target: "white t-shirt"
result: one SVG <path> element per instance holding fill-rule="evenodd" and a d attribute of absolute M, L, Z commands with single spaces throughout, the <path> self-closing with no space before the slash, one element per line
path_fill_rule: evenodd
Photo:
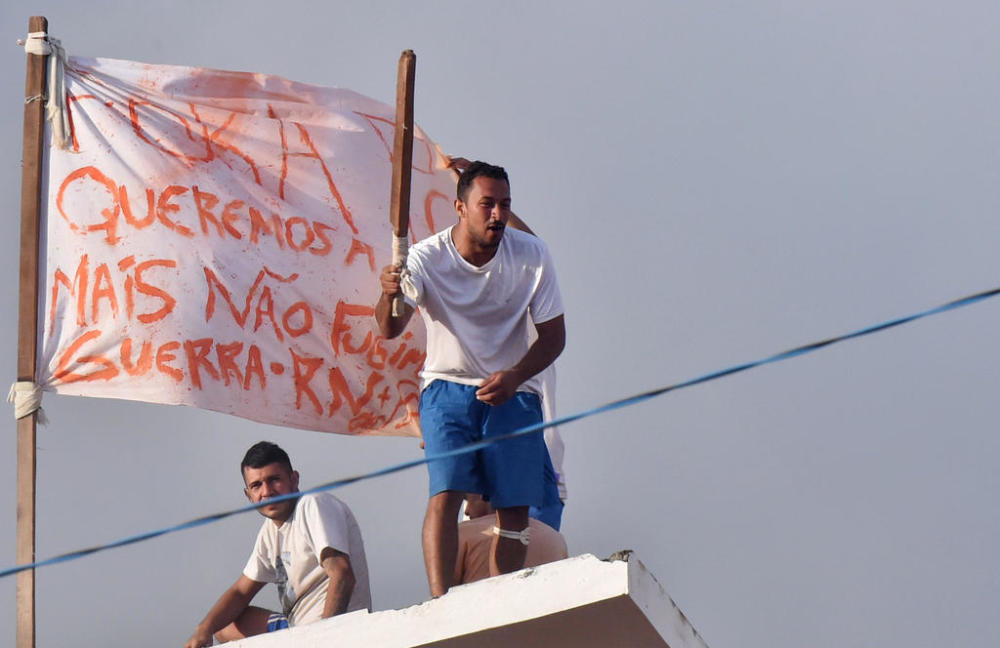
<path fill-rule="evenodd" d="M 350 509 L 330 492 L 304 495 L 298 500 L 292 515 L 280 527 L 270 519 L 265 520 L 258 535 L 255 546 L 243 572 L 249 578 L 258 582 L 272 582 L 278 585 L 279 597 L 290 626 L 310 623 L 321 619 L 329 578 L 320 564 L 320 554 L 327 546 L 347 554 L 356 580 L 347 611 L 372 608 L 367 564 L 360 529 Z"/>
<path fill-rule="evenodd" d="M 470 385 L 477 385 L 494 372 L 511 368 L 527 353 L 534 324 L 544 323 L 564 313 L 553 264 L 547 248 L 539 238 L 510 228 L 506 228 L 495 256 L 481 267 L 474 266 L 461 257 L 452 240 L 452 227 L 419 242 L 408 252 L 407 273 L 403 280 L 403 291 L 410 306 L 419 306 L 427 331 L 427 356 L 422 373 L 423 387 L 437 378 Z M 540 378 L 535 376 L 521 385 L 518 390 L 541 394 Z"/>
<path fill-rule="evenodd" d="M 565 472 L 563 467 L 565 450 L 558 426 L 544 428 L 544 439 L 556 476 L 559 495 L 560 499 L 565 502 L 568 497 Z M 556 386 L 556 373 L 554 362 L 539 374 L 541 382 L 543 420 L 550 421 L 556 418 L 555 396 Z"/>

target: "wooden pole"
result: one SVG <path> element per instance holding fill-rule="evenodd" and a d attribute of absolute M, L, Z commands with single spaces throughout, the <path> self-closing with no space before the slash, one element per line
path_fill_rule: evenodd
<path fill-rule="evenodd" d="M 19 381 L 34 381 L 36 370 L 39 223 L 41 191 L 44 103 L 43 97 L 46 79 L 46 56 L 29 54 L 27 58 L 26 83 L 26 102 L 24 110 L 20 244 L 20 289 L 17 376 Z M 35 561 L 36 549 L 35 545 L 36 429 L 36 412 L 17 420 L 17 564 L 28 564 Z M 35 648 L 35 575 L 33 569 L 18 573 L 16 599 L 17 614 L 16 627 L 16 648 Z M 48 32 L 48 23 L 46 17 L 34 16 L 29 19 L 29 32 Z"/>
<path fill-rule="evenodd" d="M 415 56 L 412 50 L 406 50 L 401 53 L 398 66 L 395 133 L 392 166 L 392 186 L 390 210 L 390 220 L 396 237 L 406 237 L 408 233 L 409 209 L 411 182 L 414 98 Z M 402 295 L 397 295 L 393 301 L 392 315 L 398 316 L 402 314 Z"/>

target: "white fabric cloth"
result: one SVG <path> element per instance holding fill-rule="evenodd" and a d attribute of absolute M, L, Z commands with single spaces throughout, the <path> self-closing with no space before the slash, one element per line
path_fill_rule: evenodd
<path fill-rule="evenodd" d="M 388 182 L 392 169 L 384 143 L 391 139 L 395 108 L 343 88 L 324 88 L 260 73 L 70 57 L 66 67 L 66 89 L 73 102 L 73 151 L 46 146 L 46 181 L 43 190 L 45 265 L 40 269 L 38 367 L 33 377 L 47 392 L 193 406 L 282 426 L 342 434 L 419 435 L 416 406 L 425 342 L 424 326 L 418 321 L 395 340 L 381 340 L 371 331 L 370 309 L 379 292 L 377 261 L 389 259 Z M 419 240 L 454 220 L 455 182 L 434 158 L 434 143 L 415 126 L 411 203 L 421 206 L 408 231 Z M 273 169 L 273 161 L 286 158 L 287 168 Z"/>
<path fill-rule="evenodd" d="M 406 236 L 398 237 L 394 235 L 392 237 L 392 265 L 397 266 L 403 266 L 406 262 L 408 251 L 408 240 Z"/>
<path fill-rule="evenodd" d="M 568 491 L 564 466 L 564 458 L 565 450 L 564 443 L 561 437 L 558 426 L 545 428 L 543 433 L 546 446 L 554 469 L 556 473 L 559 497 L 564 503 L 568 497 Z M 555 364 L 551 364 L 539 374 L 542 387 L 542 409 L 544 421 L 550 421 L 557 418 L 555 401 L 556 385 L 556 373 Z"/>
<path fill-rule="evenodd" d="M 406 236 L 398 236 L 392 235 L 392 265 L 396 267 L 404 268 L 404 273 L 408 254 L 408 240 Z M 392 304 L 392 315 L 397 318 L 403 314 L 403 300 L 397 295 Z"/>
<path fill-rule="evenodd" d="M 367 564 L 360 529 L 352 513 L 346 504 L 330 493 L 318 493 L 303 496 L 298 500 L 293 515 L 280 526 L 270 519 L 265 520 L 258 535 L 254 549 L 242 573 L 256 582 L 272 582 L 278 584 L 279 600 L 291 626 L 314 622 L 321 619 L 329 580 L 319 561 L 323 548 L 330 547 L 348 555 L 356 581 L 347 611 L 372 608 Z"/>
<path fill-rule="evenodd" d="M 519 532 L 501 529 L 501 528 L 495 525 L 492 528 L 492 533 L 504 538 L 518 540 L 522 545 L 527 546 L 530 544 L 531 536 L 531 526 L 525 528 Z"/>
<path fill-rule="evenodd" d="M 45 32 L 30 32 L 24 45 L 26 53 L 36 55 L 48 55 L 47 92 L 46 115 L 52 126 L 52 140 L 62 149 L 69 149 L 72 138 L 66 99 L 65 72 L 66 54 L 58 39 L 48 37 Z"/>
<path fill-rule="evenodd" d="M 407 262 L 408 274 L 403 278 L 402 288 L 409 304 L 419 306 L 427 332 L 427 356 L 422 373 L 422 388 L 437 378 L 475 386 L 493 373 L 514 366 L 527 352 L 534 324 L 543 323 L 563 314 L 563 306 L 552 261 L 546 246 L 539 238 L 510 228 L 506 228 L 495 256 L 481 267 L 474 266 L 461 257 L 452 240 L 453 226 L 418 243 L 410 249 Z M 541 379 L 537 375 L 522 384 L 519 390 L 541 394 Z"/>
<path fill-rule="evenodd" d="M 17 42 L 23 45 L 27 54 L 38 55 L 48 55 L 51 49 L 47 40 L 47 36 L 46 32 L 29 32 L 26 40 Z"/>
<path fill-rule="evenodd" d="M 495 521 L 495 515 L 486 515 L 475 519 L 463 522 L 458 525 L 459 547 L 455 571 L 455 582 L 465 584 L 490 577 L 489 559 L 493 537 L 492 527 Z M 564 538 L 560 533 L 539 520 L 529 518 L 529 527 L 531 531 L 531 543 L 527 546 L 524 567 L 528 568 L 568 558 L 568 549 Z"/>
<path fill-rule="evenodd" d="M 15 418 L 20 419 L 36 411 L 39 412 L 37 420 L 40 424 L 45 422 L 44 413 L 41 408 L 43 389 L 35 383 L 30 381 L 18 381 L 12 385 L 8 395 L 8 402 L 13 402 L 15 410 Z"/>

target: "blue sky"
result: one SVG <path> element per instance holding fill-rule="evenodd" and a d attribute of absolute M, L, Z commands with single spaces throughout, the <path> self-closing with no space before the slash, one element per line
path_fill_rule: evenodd
<path fill-rule="evenodd" d="M 399 51 L 417 52 L 416 120 L 448 152 L 502 163 L 511 173 L 514 208 L 551 246 L 567 308 L 568 347 L 559 364 L 559 410 L 567 414 L 997 286 L 1000 192 L 999 8 L 992 2 L 587 2 L 337 2 L 95 2 L 7 2 L 0 10 L 0 29 L 10 48 L 3 60 L 0 197 L 10 217 L 0 261 L 8 278 L 16 276 L 24 56 L 12 43 L 25 34 L 29 14 L 44 14 L 70 54 L 273 73 L 305 82 L 343 86 L 391 103 Z M 633 549 L 712 646 L 977 645 L 1000 633 L 994 610 L 1000 605 L 1000 511 L 996 499 L 1000 443 L 992 417 L 1000 378 L 996 333 L 1000 304 L 988 302 L 563 427 L 570 495 L 563 528 L 572 554 Z M 306 487 L 420 455 L 413 439 L 360 439 L 282 429 L 194 409 L 51 396 L 45 403 L 52 424 L 39 430 L 38 547 L 41 558 L 240 505 L 239 457 L 251 443 L 266 437 L 287 447 Z M 38 574 L 38 645 L 179 645 L 244 563 L 260 518 L 247 516 L 44 570 Z M 418 469 L 341 490 L 364 528 L 376 608 L 402 607 L 427 598 L 419 541 L 427 477 Z M 9 481 L 0 505 L 0 554 L 14 559 L 14 433 L 0 464 Z M 9 376 L 15 379 L 16 289 L 12 278 L 0 292 L 0 326 Z M 14 623 L 14 580 L 0 582 L 0 605 Z"/>

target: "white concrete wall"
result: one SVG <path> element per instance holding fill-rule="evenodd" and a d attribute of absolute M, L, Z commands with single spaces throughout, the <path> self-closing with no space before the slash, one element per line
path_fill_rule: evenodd
<path fill-rule="evenodd" d="M 588 646 L 620 646 L 660 648 L 707 648 L 704 642 L 657 581 L 637 559 L 604 561 L 588 554 L 451 589 L 445 596 L 400 610 L 352 613 L 308 625 L 228 644 L 231 648 L 393 647 L 432 646 L 440 648 L 481 648 L 543 645 L 549 648 Z"/>

